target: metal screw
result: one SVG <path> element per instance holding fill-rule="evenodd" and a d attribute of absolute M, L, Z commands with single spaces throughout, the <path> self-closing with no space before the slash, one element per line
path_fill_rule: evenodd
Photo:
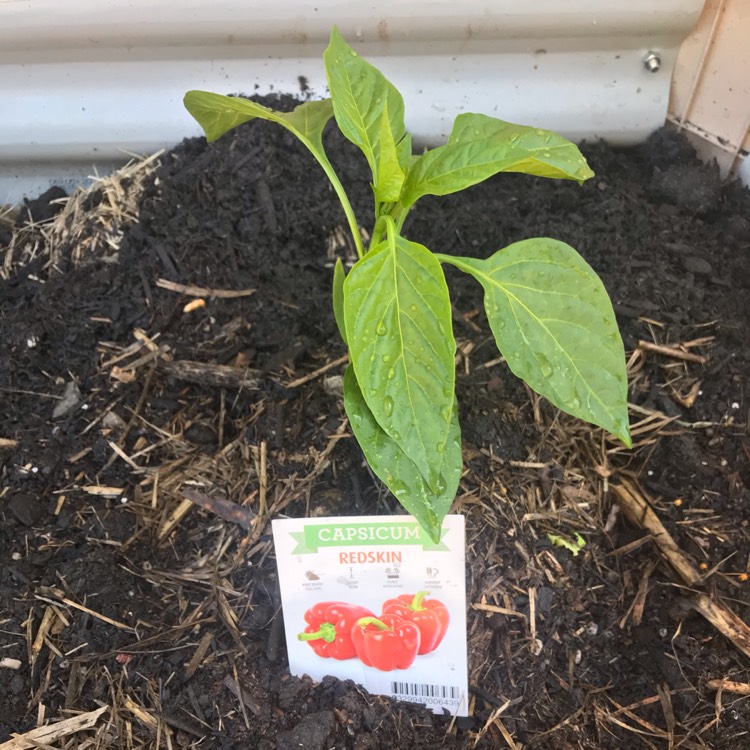
<path fill-rule="evenodd" d="M 661 58 L 658 52 L 650 51 L 644 56 L 643 61 L 644 65 L 647 70 L 652 73 L 656 73 L 660 69 L 661 65 Z"/>

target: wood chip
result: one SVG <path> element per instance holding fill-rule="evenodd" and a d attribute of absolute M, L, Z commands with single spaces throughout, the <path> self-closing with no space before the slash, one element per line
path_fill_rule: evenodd
<path fill-rule="evenodd" d="M 217 364 L 196 362 L 187 360 L 169 361 L 160 360 L 157 365 L 160 370 L 177 379 L 206 386 L 226 388 L 241 388 L 245 390 L 258 390 L 261 385 L 260 371 Z"/>
<path fill-rule="evenodd" d="M 256 515 L 252 510 L 223 497 L 208 495 L 191 488 L 187 488 L 182 491 L 183 497 L 201 507 L 213 513 L 230 522 L 238 524 L 247 531 L 250 530 L 252 524 L 256 517 Z"/>
<path fill-rule="evenodd" d="M 120 497 L 125 492 L 124 488 L 99 485 L 90 485 L 82 487 L 82 490 L 88 494 L 107 497 Z"/>
<path fill-rule="evenodd" d="M 225 290 L 204 288 L 190 285 L 185 285 L 177 283 L 164 279 L 158 279 L 156 285 L 161 288 L 190 296 L 229 299 L 251 296 L 256 290 L 255 289 L 233 290 Z"/>

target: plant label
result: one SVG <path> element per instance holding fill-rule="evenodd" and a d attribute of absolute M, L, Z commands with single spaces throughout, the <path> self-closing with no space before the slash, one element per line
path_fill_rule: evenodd
<path fill-rule="evenodd" d="M 352 680 L 370 692 L 425 705 L 438 714 L 468 715 L 468 684 L 467 661 L 464 516 L 452 515 L 444 518 L 440 543 L 436 543 L 412 516 L 370 516 L 273 520 L 273 529 L 290 669 L 297 676 L 307 675 L 318 681 L 328 675 Z"/>

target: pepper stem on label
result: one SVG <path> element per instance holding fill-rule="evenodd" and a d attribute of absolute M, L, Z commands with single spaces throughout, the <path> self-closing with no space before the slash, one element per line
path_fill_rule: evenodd
<path fill-rule="evenodd" d="M 374 617 L 366 617 L 358 620 L 357 625 L 363 629 L 368 626 L 371 625 L 375 626 L 377 629 L 382 631 L 387 630 L 391 630 L 391 628 L 380 620 Z"/>
<path fill-rule="evenodd" d="M 336 630 L 333 624 L 326 622 L 320 626 L 319 630 L 312 632 L 305 632 L 298 634 L 298 640 L 302 641 L 323 640 L 328 643 L 332 643 L 336 637 Z"/>
<path fill-rule="evenodd" d="M 428 596 L 430 592 L 426 591 L 419 591 L 414 597 L 409 607 L 412 611 L 420 611 L 426 608 L 422 606 L 423 599 Z"/>

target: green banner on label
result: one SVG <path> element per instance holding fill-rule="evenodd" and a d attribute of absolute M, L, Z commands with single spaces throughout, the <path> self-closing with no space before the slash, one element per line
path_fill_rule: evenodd
<path fill-rule="evenodd" d="M 297 544 L 292 554 L 305 554 L 314 553 L 323 547 L 375 546 L 392 546 L 417 545 L 428 551 L 447 551 L 447 547 L 442 541 L 436 544 L 430 538 L 416 522 L 390 522 L 386 523 L 307 524 L 302 532 L 289 532 Z"/>

